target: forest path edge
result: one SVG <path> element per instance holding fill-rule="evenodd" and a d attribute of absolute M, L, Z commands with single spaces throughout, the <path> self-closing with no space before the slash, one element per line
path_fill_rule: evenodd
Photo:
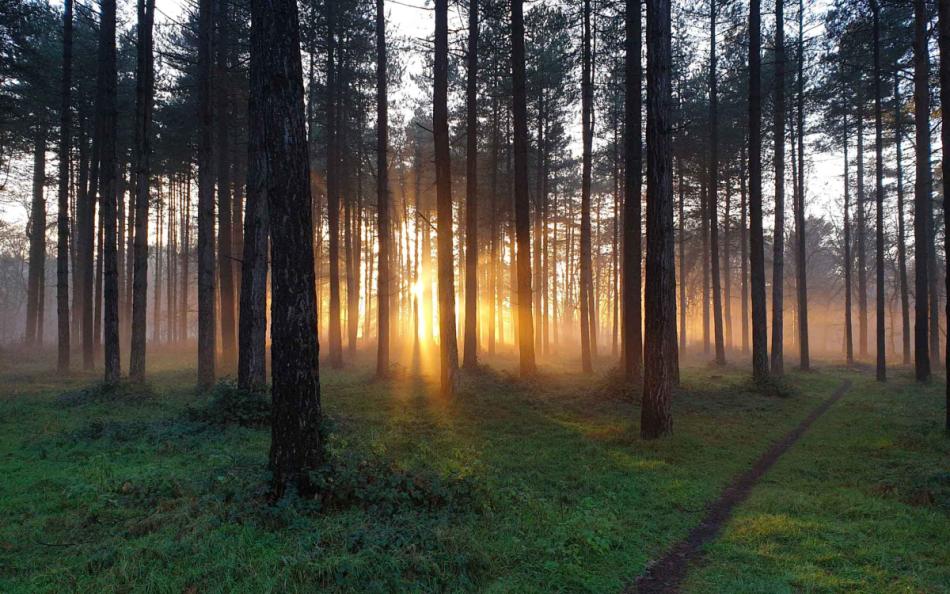
<path fill-rule="evenodd" d="M 803 436 L 813 423 L 826 413 L 833 405 L 845 395 L 852 385 L 851 379 L 845 379 L 831 395 L 815 408 L 793 429 L 780 438 L 745 471 L 730 482 L 719 497 L 708 505 L 702 521 L 683 538 L 677 542 L 661 557 L 649 563 L 633 583 L 624 588 L 624 594 L 648 594 L 677 592 L 691 565 L 704 555 L 705 546 L 717 537 L 725 524 L 730 518 L 735 507 L 744 502 L 758 482 L 785 453 Z"/>

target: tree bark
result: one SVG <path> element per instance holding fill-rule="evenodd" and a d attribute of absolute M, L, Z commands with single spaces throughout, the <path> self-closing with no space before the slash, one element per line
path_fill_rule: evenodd
<path fill-rule="evenodd" d="M 760 0 L 750 0 L 749 49 L 749 174 L 750 262 L 751 299 L 752 303 L 752 350 L 753 376 L 756 381 L 764 380 L 769 374 L 768 364 L 764 256 L 764 244 L 762 214 L 761 127 L 761 13 Z"/>
<path fill-rule="evenodd" d="M 316 490 L 308 473 L 318 468 L 324 459 L 316 329 L 315 281 L 313 260 L 312 203 L 310 188 L 308 147 L 305 123 L 297 5 L 294 0 L 252 0 L 251 91 L 255 112 L 250 119 L 260 119 L 260 154 L 252 157 L 265 167 L 262 184 L 272 227 L 281 231 L 273 234 L 271 243 L 272 275 L 272 414 L 270 460 L 273 498 L 278 498 L 292 489 L 305 496 L 312 496 Z"/>
<path fill-rule="evenodd" d="M 433 111 L 437 204 L 437 217 L 438 293 L 440 330 L 441 388 L 444 395 L 455 394 L 457 386 L 458 354 L 456 326 L 454 277 L 452 195 L 447 96 L 448 92 L 448 0 L 435 0 L 435 49 Z"/>
<path fill-rule="evenodd" d="M 808 370 L 810 366 L 808 323 L 807 272 L 805 198 L 805 188 L 804 137 L 805 133 L 804 96 L 804 0 L 799 0 L 798 21 L 799 36 L 798 41 L 797 105 L 798 149 L 797 201 L 794 215 L 797 246 L 796 252 L 797 296 L 800 362 L 799 366 L 801 370 Z"/>
<path fill-rule="evenodd" d="M 390 301 L 388 297 L 390 293 L 390 256 L 389 252 L 391 232 L 388 179 L 388 114 L 387 63 L 384 4 L 383 0 L 376 0 L 377 86 L 377 218 L 379 245 L 377 282 L 378 306 L 378 321 L 377 376 L 382 377 L 388 375 L 390 363 Z"/>
<path fill-rule="evenodd" d="M 950 96 L 950 2 L 942 0 L 938 3 L 938 22 L 940 54 L 940 100 L 946 103 Z M 943 174 L 943 218 L 945 226 L 950 218 L 950 209 L 947 205 L 947 198 L 950 194 L 950 176 Z M 950 147 L 950 120 L 947 116 L 947 110 L 943 109 L 940 113 L 942 126 L 941 135 L 943 146 Z M 947 267 L 944 276 L 946 284 L 947 295 L 950 295 L 950 241 L 944 240 L 943 246 L 944 252 L 944 263 Z M 946 416 L 944 430 L 950 434 L 950 384 L 948 384 L 946 395 Z M 943 171 L 950 171 L 950 154 L 944 149 L 943 154 Z M 946 357 L 944 365 L 950 378 L 950 338 L 948 338 Z M 950 321 L 950 299 L 948 299 L 945 314 Z"/>
<path fill-rule="evenodd" d="M 469 0 L 466 96 L 466 224 L 465 251 L 465 326 L 463 352 L 463 366 L 468 369 L 477 368 L 478 334 L 478 230 L 477 137 L 478 131 L 477 100 L 478 38 L 479 31 L 478 8 L 478 0 Z"/>
<path fill-rule="evenodd" d="M 69 171 L 72 117 L 71 106 L 72 70 L 73 0 L 64 0 L 63 33 L 63 59 L 59 157 L 58 202 L 57 227 L 57 310 L 58 348 L 57 370 L 62 374 L 68 372 L 70 365 L 69 254 L 69 236 L 70 232 L 69 209 Z"/>
<path fill-rule="evenodd" d="M 146 357 L 146 330 L 148 255 L 148 219 L 150 176 L 151 134 L 154 77 L 152 49 L 153 35 L 154 0 L 138 0 L 137 75 L 136 79 L 135 166 L 135 237 L 134 241 L 130 365 L 129 377 L 132 382 L 144 382 Z"/>
<path fill-rule="evenodd" d="M 592 167 L 592 120 L 593 98 L 591 40 L 591 0 L 583 0 L 582 64 L 582 186 L 580 241 L 580 271 L 579 294 L 581 340 L 582 356 L 582 368 L 585 373 L 592 373 L 592 325 L 597 322 L 591 318 L 592 281 L 591 242 L 591 189 Z"/>
<path fill-rule="evenodd" d="M 867 356 L 868 350 L 867 325 L 867 283 L 866 238 L 867 227 L 866 214 L 866 195 L 864 181 L 864 128 L 865 106 L 863 94 L 859 92 L 858 96 L 857 123 L 857 156 L 856 160 L 857 174 L 857 204 L 856 223 L 857 259 L 859 326 L 859 355 L 862 359 Z"/>
<path fill-rule="evenodd" d="M 116 98 L 117 90 L 116 49 L 116 0 L 102 0 L 99 48 L 101 99 L 99 110 L 102 114 L 102 139 L 99 170 L 100 176 L 99 190 L 102 207 L 101 217 L 103 230 L 103 308 L 104 380 L 106 384 L 113 384 L 119 381 L 120 366 L 118 319 L 118 285 L 116 221 L 116 151 L 117 117 Z"/>
<path fill-rule="evenodd" d="M 339 174 L 340 158 L 339 154 L 338 105 L 339 70 L 336 59 L 336 8 L 334 2 L 326 2 L 328 31 L 327 48 L 327 131 L 328 138 L 327 155 L 327 210 L 329 241 L 329 282 L 330 288 L 328 334 L 330 367 L 339 368 L 343 367 L 339 262 L 339 246 L 340 230 L 339 213 L 340 209 Z"/>
<path fill-rule="evenodd" d="M 851 247 L 850 192 L 848 148 L 849 130 L 847 112 L 846 110 L 843 117 L 844 185 L 844 263 L 845 285 L 845 347 L 846 361 L 849 366 L 854 363 L 852 305 L 852 269 L 853 261 Z"/>
<path fill-rule="evenodd" d="M 946 102 L 950 97 L 950 3 L 945 0 L 940 0 L 938 5 L 939 54 L 940 58 L 939 76 L 941 101 Z M 947 116 L 947 109 L 943 109 L 941 113 L 942 127 L 941 138 L 943 147 L 950 147 L 950 120 Z M 950 195 L 950 175 L 944 174 L 943 178 L 944 208 L 944 221 L 950 220 L 950 208 L 946 197 Z M 944 253 L 946 269 L 945 276 L 947 295 L 950 295 L 950 241 L 944 241 Z M 945 431 L 950 434 L 950 383 L 946 389 Z M 942 154 L 942 167 L 944 172 L 950 171 L 950 151 L 944 150 Z M 950 342 L 948 342 L 945 365 L 948 377 L 950 377 Z M 948 299 L 945 313 L 946 319 L 950 321 L 950 299 Z"/>
<path fill-rule="evenodd" d="M 915 303 L 915 342 L 914 346 L 915 376 L 918 382 L 929 381 L 931 375 L 929 329 L 929 277 L 933 272 L 929 270 L 929 254 L 928 245 L 932 240 L 930 222 L 932 218 L 931 213 L 930 127 L 929 63 L 929 51 L 927 41 L 928 16 L 925 0 L 914 0 L 914 94 L 916 141 L 916 169 L 914 209 Z"/>
<path fill-rule="evenodd" d="M 46 155 L 48 128 L 45 114 L 40 114 L 34 133 L 32 200 L 28 227 L 29 257 L 25 343 L 30 346 L 42 343 L 41 326 L 40 319 L 43 315 L 42 285 L 45 279 L 47 206 L 44 194 L 46 173 Z"/>
<path fill-rule="evenodd" d="M 875 172 L 876 189 L 875 193 L 876 203 L 876 349 L 876 377 L 878 381 L 886 381 L 885 309 L 884 264 L 883 179 L 883 152 L 881 71 L 880 8 L 878 0 L 871 0 L 873 23 L 874 86 L 875 150 L 876 163 Z"/>
<path fill-rule="evenodd" d="M 626 79 L 625 100 L 624 157 L 623 255 L 622 292 L 623 308 L 622 339 L 623 368 L 626 379 L 631 383 L 640 383 L 642 376 L 641 263 L 642 257 L 641 228 L 642 156 L 642 17 L 640 0 L 626 0 L 625 75 Z"/>
<path fill-rule="evenodd" d="M 212 87 L 213 17 L 216 0 L 199 0 L 198 71 L 199 135 L 198 158 L 198 305 L 198 385 L 201 390 L 210 388 L 215 380 L 216 331 L 215 298 L 214 178 L 212 132 L 213 119 L 212 108 Z"/>
<path fill-rule="evenodd" d="M 718 92 L 716 42 L 716 28 L 717 6 L 716 0 L 710 0 L 710 58 L 709 81 L 709 110 L 710 150 L 708 166 L 707 204 L 710 234 L 710 257 L 712 277 L 712 294 L 715 360 L 716 365 L 722 365 L 726 363 L 724 340 L 722 296 L 719 241 L 718 204 L 719 178 L 718 135 Z"/>
<path fill-rule="evenodd" d="M 265 151 L 265 125 L 264 118 L 266 106 L 261 104 L 264 92 L 260 61 L 256 59 L 251 62 L 251 91 L 249 95 L 248 118 L 248 150 L 247 201 L 244 225 L 243 265 L 242 270 L 240 298 L 238 366 L 238 387 L 243 390 L 264 392 L 266 388 L 266 318 L 269 233 L 268 224 L 268 155 Z"/>
<path fill-rule="evenodd" d="M 740 148 L 740 265 L 741 307 L 741 349 L 744 354 L 749 353 L 749 277 L 748 211 L 747 179 L 748 173 L 746 155 L 746 146 Z"/>
<path fill-rule="evenodd" d="M 784 34 L 784 0 L 776 0 L 775 66 L 775 79 L 773 121 L 774 139 L 775 213 L 773 233 L 772 317 L 771 352 L 771 370 L 774 375 L 782 375 L 784 371 L 783 343 L 784 343 L 783 321 L 784 305 L 784 259 L 785 207 L 784 203 L 785 177 L 785 63 Z"/>
<path fill-rule="evenodd" d="M 532 292 L 530 232 L 527 159 L 528 139 L 525 77 L 525 62 L 523 0 L 512 0 L 511 28 L 512 42 L 511 52 L 513 83 L 514 164 L 515 171 L 514 190 L 515 223 L 517 240 L 518 337 L 519 341 L 520 369 L 522 377 L 536 373 Z"/>
<path fill-rule="evenodd" d="M 907 250 L 906 243 L 905 200 L 903 183 L 903 163 L 902 156 L 903 122 L 899 78 L 899 71 L 895 69 L 894 76 L 894 103 L 896 166 L 896 179 L 898 227 L 897 231 L 898 267 L 901 308 L 902 362 L 904 366 L 909 366 L 911 362 L 911 343 L 909 294 L 906 257 Z"/>
<path fill-rule="evenodd" d="M 676 286 L 674 256 L 672 176 L 671 23 L 670 0 L 647 0 L 647 188 L 647 243 L 645 287 L 646 291 L 643 402 L 641 412 L 641 437 L 645 439 L 657 438 L 672 433 L 671 397 L 678 366 L 675 297 Z"/>
<path fill-rule="evenodd" d="M 232 257 L 231 152 L 229 145 L 231 132 L 230 91 L 227 81 L 229 62 L 229 27 L 228 6 L 226 0 L 219 0 L 216 6 L 215 17 L 217 29 L 215 83 L 214 87 L 216 135 L 217 146 L 215 151 L 217 182 L 217 248 L 219 296 L 220 334 L 222 348 L 221 363 L 225 369 L 232 369 L 236 359 L 236 352 L 233 266 Z"/>

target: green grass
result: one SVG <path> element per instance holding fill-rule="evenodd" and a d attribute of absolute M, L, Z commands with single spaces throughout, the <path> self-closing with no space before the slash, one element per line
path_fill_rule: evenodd
<path fill-rule="evenodd" d="M 210 397 L 193 392 L 194 371 L 169 356 L 155 357 L 148 391 L 83 392 L 98 376 L 56 379 L 48 363 L 16 364 L 8 353 L 0 366 L 0 592 L 213 592 L 360 591 L 617 592 L 698 521 L 706 504 L 774 440 L 794 426 L 841 382 L 841 371 L 792 376 L 793 394 L 784 398 L 752 392 L 745 371 L 687 368 L 674 404 L 675 437 L 645 444 L 638 437 L 639 408 L 634 397 L 613 390 L 610 374 L 586 378 L 551 366 L 539 380 L 523 383 L 502 371 L 464 377 L 462 393 L 450 401 L 438 396 L 433 383 L 408 379 L 372 383 L 369 361 L 342 372 L 322 370 L 323 404 L 335 427 L 331 445 L 352 496 L 330 504 L 290 500 L 273 507 L 265 504 L 268 429 L 208 424 L 188 410 L 207 406 Z M 870 393 L 873 383 L 861 381 L 764 480 L 705 566 L 690 580 L 696 592 L 787 589 L 939 590 L 950 586 L 946 572 L 948 520 L 946 502 L 947 442 L 938 431 L 940 385 L 922 392 L 903 379 L 893 382 L 902 389 Z M 906 485 L 931 483 L 929 500 Z M 776 558 L 760 559 L 762 545 L 777 551 Z M 862 446 L 873 460 L 853 459 Z M 767 545 L 771 529 L 780 543 Z"/>
<path fill-rule="evenodd" d="M 771 470 L 736 513 L 717 542 L 708 547 L 707 562 L 690 576 L 687 590 L 698 592 L 950 592 L 950 441 L 942 431 L 944 387 L 943 381 L 924 388 L 914 384 L 910 376 L 897 371 L 885 386 L 866 376 L 856 376 L 853 389 L 819 421 Z"/>

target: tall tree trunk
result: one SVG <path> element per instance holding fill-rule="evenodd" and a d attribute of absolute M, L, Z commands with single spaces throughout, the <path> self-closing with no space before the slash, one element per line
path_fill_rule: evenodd
<path fill-rule="evenodd" d="M 191 168 L 189 164 L 187 171 L 185 186 L 185 205 L 183 221 L 183 226 L 181 264 L 180 323 L 179 331 L 181 340 L 186 341 L 188 337 L 188 326 L 189 282 L 190 278 L 189 273 L 191 237 Z"/>
<path fill-rule="evenodd" d="M 623 310 L 622 339 L 623 367 L 625 376 L 630 383 L 640 383 L 642 376 L 641 262 L 642 258 L 641 241 L 642 141 L 642 65 L 641 61 L 642 43 L 642 17 L 640 0 L 626 0 L 625 74 L 626 80 L 625 98 L 624 159 L 623 262 L 622 287 Z M 682 227 L 680 234 L 682 240 Z"/>
<path fill-rule="evenodd" d="M 198 386 L 202 389 L 209 389 L 215 380 L 216 330 L 215 295 L 214 180 L 212 135 L 213 116 L 212 111 L 212 92 L 213 28 L 215 4 L 216 0 L 199 0 L 198 71 L 199 135 L 198 158 L 198 297 Z"/>
<path fill-rule="evenodd" d="M 740 150 L 740 254 L 741 318 L 741 347 L 744 354 L 749 353 L 749 281 L 748 277 L 749 267 L 748 222 L 748 209 L 747 180 L 748 172 L 746 156 L 746 147 L 742 146 Z"/>
<path fill-rule="evenodd" d="M 495 355 L 497 329 L 497 297 L 498 293 L 497 280 L 498 239 L 497 208 L 498 156 L 499 150 L 498 127 L 498 98 L 493 96 L 492 107 L 491 134 L 491 148 L 490 203 L 491 213 L 489 235 L 489 296 L 488 349 L 489 355 Z"/>
<path fill-rule="evenodd" d="M 441 387 L 443 394 L 453 395 L 457 387 L 458 352 L 456 330 L 454 275 L 452 197 L 451 188 L 451 162 L 449 141 L 447 97 L 448 91 L 448 0 L 435 0 L 435 51 L 434 74 L 433 115 L 437 202 L 438 301 L 439 306 L 441 375 Z"/>
<path fill-rule="evenodd" d="M 96 344 L 96 334 L 94 324 L 94 311 L 95 307 L 94 292 L 95 276 L 96 222 L 97 198 L 99 182 L 99 169 L 102 129 L 102 113 L 97 109 L 94 120 L 94 132 L 91 151 L 88 178 L 88 188 L 85 193 L 84 205 L 81 209 L 84 213 L 84 220 L 81 226 L 82 244 L 81 248 L 82 276 L 81 280 L 83 315 L 82 320 L 83 366 L 86 371 L 94 368 Z"/>
<path fill-rule="evenodd" d="M 383 0 L 376 0 L 377 85 L 377 220 L 379 244 L 377 285 L 378 303 L 378 325 L 377 376 L 383 377 L 389 373 L 390 359 L 390 318 L 389 301 L 387 297 L 390 293 L 390 258 L 389 249 L 391 232 L 388 179 L 388 114 L 387 63 L 384 4 Z"/>
<path fill-rule="evenodd" d="M 68 372 L 70 365 L 69 255 L 69 235 L 70 231 L 69 210 L 69 174 L 72 115 L 71 109 L 72 65 L 73 0 L 64 0 L 63 33 L 63 60 L 59 158 L 57 233 L 57 304 L 58 352 L 57 368 L 60 373 Z"/>
<path fill-rule="evenodd" d="M 845 341 L 846 361 L 849 366 L 854 363 L 852 308 L 852 269 L 853 261 L 851 249 L 850 191 L 848 148 L 849 128 L 848 124 L 847 111 L 845 111 L 843 118 L 844 181 L 844 263 L 845 285 Z"/>
<path fill-rule="evenodd" d="M 704 354 L 708 354 L 710 350 L 710 331 L 711 327 L 710 320 L 710 295 L 711 291 L 710 282 L 709 236 L 708 175 L 704 172 L 700 176 L 700 222 L 701 244 L 702 274 L 702 327 L 703 349 Z"/>
<path fill-rule="evenodd" d="M 809 336 L 808 331 L 807 273 L 805 200 L 804 127 L 805 123 L 804 108 L 804 0 L 799 0 L 798 21 L 799 34 L 798 41 L 797 106 L 798 148 L 797 201 L 795 211 L 795 230 L 797 242 L 796 256 L 797 290 L 797 314 L 799 335 L 800 369 L 807 371 L 810 367 Z"/>
<path fill-rule="evenodd" d="M 763 223 L 762 218 L 761 107 L 761 11 L 760 0 L 750 0 L 749 33 L 750 37 L 749 54 L 749 211 L 750 225 L 750 271 L 752 314 L 752 349 L 753 377 L 759 381 L 765 379 L 769 374 L 767 342 Z"/>
<path fill-rule="evenodd" d="M 882 92 L 881 88 L 880 11 L 878 0 L 871 0 L 873 18 L 874 58 L 874 82 L 875 154 L 876 160 L 875 175 L 876 187 L 875 191 L 876 207 L 876 346 L 877 350 L 876 363 L 876 377 L 878 381 L 886 381 L 885 307 L 884 266 L 883 175 Z"/>
<path fill-rule="evenodd" d="M 103 230 L 103 320 L 104 342 L 104 380 L 106 384 L 113 384 L 119 381 L 120 371 L 118 316 L 118 287 L 116 215 L 116 151 L 117 117 L 116 100 L 117 88 L 116 51 L 116 0 L 102 0 L 99 48 L 101 99 L 99 110 L 102 114 L 102 143 L 100 153 L 100 180 L 99 187 L 102 207 L 101 218 Z"/>
<path fill-rule="evenodd" d="M 511 29 L 511 52 L 513 84 L 514 162 L 515 173 L 514 192 L 515 221 L 517 240 L 518 336 L 521 376 L 527 376 L 536 372 L 532 294 L 530 233 L 527 158 L 528 144 L 524 33 L 523 0 L 512 0 Z"/>
<path fill-rule="evenodd" d="M 259 118 L 261 156 L 252 157 L 266 166 L 263 183 L 269 217 L 278 233 L 272 235 L 272 408 L 270 462 L 273 496 L 279 499 L 289 488 L 309 497 L 316 491 L 308 474 L 319 467 L 324 459 L 316 329 L 315 277 L 313 261 L 312 200 L 310 192 L 309 161 L 305 123 L 297 5 L 293 0 L 252 0 L 251 83 L 252 104 L 259 111 L 251 114 L 251 120 Z"/>
<path fill-rule="evenodd" d="M 864 359 L 868 354 L 867 319 L 867 275 L 866 252 L 866 233 L 867 229 L 866 212 L 866 197 L 864 181 L 864 98 L 860 91 L 858 96 L 857 125 L 857 157 L 856 161 L 857 173 L 857 210 L 856 217 L 858 284 L 859 333 L 859 356 Z"/>
<path fill-rule="evenodd" d="M 678 221 L 679 275 L 679 312 L 680 316 L 679 335 L 679 353 L 685 355 L 687 342 L 687 298 L 685 276 L 686 266 L 685 253 L 685 186 L 682 159 L 678 154 L 676 160 L 676 165 L 678 181 Z"/>
<path fill-rule="evenodd" d="M 478 35 L 479 31 L 478 8 L 478 0 L 469 0 L 466 96 L 466 188 L 465 287 L 465 326 L 463 352 L 463 366 L 468 369 L 474 369 L 477 365 L 478 335 L 478 290 L 477 273 L 478 250 L 477 141 L 478 128 L 477 107 L 477 99 Z"/>
<path fill-rule="evenodd" d="M 733 349 L 732 300 L 732 281 L 731 226 L 731 210 L 732 192 L 731 179 L 727 177 L 725 185 L 725 198 L 723 218 L 723 257 L 722 262 L 723 270 L 723 308 L 725 344 L 729 349 Z"/>
<path fill-rule="evenodd" d="M 939 77 L 941 101 L 946 102 L 950 97 L 950 4 L 946 0 L 938 2 L 939 53 L 940 59 Z M 950 147 L 950 120 L 947 116 L 947 110 L 941 110 L 942 129 L 941 138 L 943 147 Z M 950 195 L 950 175 L 944 174 L 943 178 L 944 210 L 945 225 L 950 218 L 950 210 L 946 197 Z M 945 276 L 947 295 L 950 296 L 950 241 L 944 240 L 944 253 L 946 269 Z M 950 434 L 950 382 L 946 389 L 945 431 Z M 942 167 L 944 172 L 950 171 L 950 152 L 944 149 L 942 156 Z M 950 338 L 948 338 L 945 366 L 947 377 L 950 377 Z M 946 319 L 950 322 L 950 298 L 948 298 L 945 311 Z"/>
<path fill-rule="evenodd" d="M 898 264 L 899 284 L 901 307 L 902 363 L 907 367 L 911 362 L 911 348 L 909 300 L 909 294 L 906 257 L 907 250 L 906 243 L 905 202 L 903 180 L 902 144 L 903 136 L 903 117 L 901 101 L 899 78 L 899 71 L 895 68 L 894 77 L 894 103 L 896 166 L 896 179 L 898 228 L 897 233 Z"/>
<path fill-rule="evenodd" d="M 591 0 L 583 0 L 582 74 L 582 143 L 583 147 L 581 219 L 580 234 L 580 271 L 579 294 L 581 341 L 582 355 L 582 366 L 585 373 L 592 373 L 592 325 L 597 322 L 591 318 L 590 313 L 592 309 L 590 302 L 592 297 L 591 226 L 592 131 L 593 87 L 592 81 L 591 30 Z"/>
<path fill-rule="evenodd" d="M 718 136 L 718 91 L 716 45 L 716 28 L 717 6 L 716 0 L 710 0 L 710 58 L 709 81 L 709 110 L 710 150 L 708 166 L 708 193 L 707 204 L 710 233 L 710 259 L 712 271 L 712 294 L 715 358 L 716 365 L 724 365 L 726 361 L 724 343 L 722 294 L 719 243 L 718 204 L 719 179 Z"/>
<path fill-rule="evenodd" d="M 773 122 L 775 149 L 774 163 L 775 189 L 775 215 L 773 233 L 772 317 L 771 350 L 771 370 L 774 375 L 782 375 L 784 371 L 783 343 L 784 339 L 783 301 L 784 291 L 784 259 L 785 207 L 784 202 L 785 180 L 785 62 L 784 35 L 784 0 L 776 0 L 775 66 L 775 76 Z"/>
<path fill-rule="evenodd" d="M 226 0 L 219 0 L 214 13 L 217 26 L 215 84 L 214 96 L 215 100 L 216 145 L 217 203 L 218 234 L 217 242 L 220 330 L 222 350 L 221 364 L 226 369 L 233 369 L 236 359 L 236 351 L 233 266 L 232 256 L 231 153 L 229 145 L 231 132 L 231 113 L 230 86 L 227 81 L 229 65 L 229 30 L 231 26 L 228 14 L 228 6 Z"/>
<path fill-rule="evenodd" d="M 265 127 L 266 104 L 260 103 L 264 98 L 264 74 L 258 70 L 262 67 L 261 61 L 255 57 L 251 62 L 249 103 L 248 110 L 248 147 L 247 200 L 244 229 L 243 261 L 240 298 L 238 366 L 238 387 L 244 390 L 262 392 L 266 390 L 266 318 L 269 233 L 268 224 L 268 193 L 270 181 L 267 176 L 269 156 L 266 152 Z"/>
<path fill-rule="evenodd" d="M 34 133 L 33 192 L 28 230 L 29 248 L 29 263 L 27 293 L 26 344 L 32 346 L 42 342 L 42 335 L 38 330 L 41 325 L 40 319 L 43 315 L 42 285 L 45 278 L 46 244 L 46 202 L 44 193 L 46 173 L 46 155 L 48 128 L 45 114 L 40 114 Z"/>
<path fill-rule="evenodd" d="M 326 7 L 328 28 L 327 51 L 327 134 L 328 138 L 327 155 L 327 210 L 329 241 L 329 282 L 330 288 L 328 334 L 329 350 L 329 362 L 331 367 L 338 368 L 343 366 L 339 264 L 339 212 L 340 208 L 339 175 L 340 156 L 339 152 L 338 107 L 337 103 L 338 97 L 337 89 L 340 75 L 335 53 L 336 49 L 336 8 L 334 2 L 327 2 Z"/>
<path fill-rule="evenodd" d="M 916 170 L 914 208 L 915 302 L 915 339 L 914 343 L 915 376 L 918 381 L 928 381 L 931 375 L 929 329 L 929 277 L 934 271 L 928 270 L 929 256 L 928 244 L 933 240 L 930 222 L 932 218 L 931 194 L 930 139 L 929 52 L 927 39 L 928 17 L 926 0 L 914 0 L 914 85 Z"/>
<path fill-rule="evenodd" d="M 645 291 L 646 295 L 644 357 L 644 384 L 641 414 L 641 437 L 648 440 L 672 433 L 671 397 L 678 366 L 676 326 L 672 179 L 671 20 L 670 0 L 647 0 L 647 125 L 646 130 L 647 160 L 647 241 Z"/>
<path fill-rule="evenodd" d="M 135 231 L 133 265 L 132 306 L 130 364 L 129 379 L 134 382 L 143 382 L 145 377 L 148 252 L 148 211 L 150 180 L 151 128 L 154 78 L 153 61 L 153 32 L 154 0 L 138 0 L 138 20 L 135 143 Z"/>

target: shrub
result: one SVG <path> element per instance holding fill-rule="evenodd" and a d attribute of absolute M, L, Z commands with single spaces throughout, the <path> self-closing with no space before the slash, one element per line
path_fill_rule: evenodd
<path fill-rule="evenodd" d="M 219 382 L 212 391 L 210 403 L 205 407 L 189 410 L 189 417 L 214 425 L 237 425 L 249 427 L 262 427 L 270 424 L 271 410 L 271 403 L 269 398 L 263 393 L 239 389 L 233 382 Z"/>

